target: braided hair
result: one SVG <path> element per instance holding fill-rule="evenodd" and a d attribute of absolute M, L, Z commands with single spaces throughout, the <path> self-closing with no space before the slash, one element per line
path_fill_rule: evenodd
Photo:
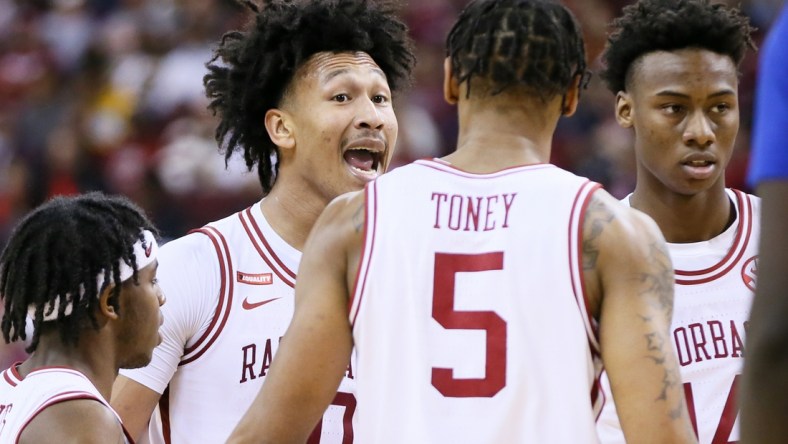
<path fill-rule="evenodd" d="M 447 54 L 451 59 L 452 73 L 459 83 L 468 82 L 467 96 L 470 96 L 471 81 L 474 76 L 484 80 L 492 96 L 514 86 L 522 87 L 545 100 L 566 92 L 577 75 L 582 76 L 584 86 L 589 74 L 586 68 L 584 42 L 579 25 L 570 11 L 556 2 L 548 0 L 474 0 L 463 11 L 447 38 Z"/>
<path fill-rule="evenodd" d="M 613 21 L 607 45 L 602 57 L 607 68 L 600 75 L 614 94 L 625 90 L 632 71 L 631 67 L 642 55 L 656 51 L 669 51 L 687 48 L 705 49 L 723 55 L 728 55 L 737 66 L 742 60 L 747 49 L 757 49 L 751 35 L 756 30 L 750 24 L 749 20 L 739 9 L 727 7 L 723 4 L 713 4 L 708 0 L 641 0 L 636 3 L 623 8 L 623 15 Z"/>
<path fill-rule="evenodd" d="M 393 92 L 409 83 L 411 70 L 415 61 L 406 26 L 394 14 L 394 8 L 383 0 L 318 0 L 310 1 L 288 0 L 263 0 L 261 8 L 249 0 L 242 3 L 255 12 L 255 18 L 245 31 L 232 31 L 225 34 L 207 65 L 209 72 L 204 78 L 206 94 L 210 100 L 209 109 L 221 118 L 214 137 L 224 149 L 226 163 L 235 151 L 241 151 L 249 172 L 256 166 L 263 191 L 266 195 L 273 186 L 278 170 L 278 149 L 269 136 L 263 123 L 265 114 L 269 109 L 278 107 L 297 69 L 314 54 L 321 52 L 365 52 L 375 61 L 385 74 Z"/>
<path fill-rule="evenodd" d="M 46 323 L 56 325 L 64 342 L 76 344 L 87 319 L 91 321 L 93 328 L 98 328 L 95 313 L 101 291 L 111 283 L 115 283 L 110 301 L 117 310 L 121 283 L 119 261 L 129 264 L 133 269 L 132 279 L 137 283 L 138 275 L 133 245 L 143 238 L 142 230 L 157 231 L 141 210 L 126 198 L 107 196 L 98 192 L 75 197 L 56 197 L 31 212 L 17 225 L 0 257 L 0 293 L 5 309 L 0 325 L 4 339 L 8 342 L 26 338 L 25 324 L 29 308 L 33 307 L 33 338 L 26 352 L 31 353 L 37 348 L 45 317 L 57 306 L 57 319 Z M 74 304 L 71 314 L 64 313 L 69 301 Z M 104 275 L 103 286 L 96 280 L 99 275 Z"/>

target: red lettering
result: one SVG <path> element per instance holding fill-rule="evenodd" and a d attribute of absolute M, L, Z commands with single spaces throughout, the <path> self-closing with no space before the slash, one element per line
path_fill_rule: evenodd
<path fill-rule="evenodd" d="M 714 358 L 723 358 L 728 356 L 727 344 L 726 343 L 722 323 L 716 320 L 707 321 L 710 331 L 715 353 Z M 718 347 L 721 343 L 722 353 Z M 715 333 L 715 326 L 718 329 Z"/>
<path fill-rule="evenodd" d="M 731 357 L 740 357 L 744 356 L 744 350 L 743 343 L 733 320 L 731 320 L 730 323 L 732 339 L 732 350 Z"/>
<path fill-rule="evenodd" d="M 345 376 L 346 377 L 349 379 L 354 379 L 352 364 L 352 362 L 348 364 L 348 365 Z"/>
<path fill-rule="evenodd" d="M 684 366 L 689 365 L 692 361 L 691 350 L 690 352 L 689 342 L 686 331 L 685 327 L 681 327 L 674 330 L 674 340 L 676 345 L 676 349 L 678 354 L 680 366 Z M 683 348 L 681 343 L 679 340 L 679 333 L 683 338 Z M 683 352 L 686 352 L 687 356 L 685 357 Z"/>
<path fill-rule="evenodd" d="M 477 199 L 476 207 L 474 207 L 473 200 L 472 196 L 467 196 L 467 206 L 468 204 L 466 215 L 465 227 L 464 231 L 470 231 L 470 223 L 472 220 L 474 226 L 473 231 L 478 231 L 479 225 L 479 211 L 481 204 L 482 198 L 477 196 L 476 201 Z"/>
<path fill-rule="evenodd" d="M 272 350 L 271 340 L 267 338 L 263 355 L 262 364 L 261 370 L 259 376 L 262 377 L 266 375 L 268 369 L 270 368 L 273 355 Z"/>
<path fill-rule="evenodd" d="M 256 361 L 256 344 L 250 344 L 242 347 L 243 354 L 242 377 L 239 382 L 243 383 L 250 379 L 252 380 L 256 379 L 254 372 L 253 367 Z M 251 360 L 249 360 L 249 354 L 251 354 Z M 249 375 L 249 378 L 247 378 L 247 370 Z"/>
<path fill-rule="evenodd" d="M 448 228 L 454 231 L 458 231 L 461 227 L 462 207 L 463 198 L 459 195 L 453 195 L 451 196 L 449 212 Z M 457 202 L 457 209 L 455 212 L 455 199 Z"/>
<path fill-rule="evenodd" d="M 444 193 L 439 193 L 433 192 L 431 200 L 436 202 L 436 216 L 435 221 L 434 228 L 437 229 L 441 228 L 439 223 L 440 219 L 440 208 L 441 200 L 446 201 L 448 196 Z M 437 201 L 436 199 L 437 196 Z"/>
<path fill-rule="evenodd" d="M 484 231 L 490 231 L 495 229 L 495 222 L 494 218 L 489 217 L 494 213 L 491 209 L 492 205 L 491 203 L 494 199 L 497 204 L 498 196 L 495 196 L 489 196 L 485 199 L 487 199 L 487 209 L 485 217 L 485 224 Z M 492 218 L 492 226 L 488 225 Z"/>
<path fill-rule="evenodd" d="M 505 209 L 505 215 L 504 222 L 502 226 L 502 228 L 508 228 L 508 221 L 509 211 L 514 201 L 515 197 L 518 193 L 514 193 L 510 195 L 508 194 L 503 194 L 504 203 Z M 511 200 L 506 199 L 509 195 L 511 198 Z"/>
<path fill-rule="evenodd" d="M 701 362 L 703 359 L 699 351 L 702 351 L 706 359 L 712 359 L 708 352 L 705 348 L 707 342 L 703 330 L 702 324 L 698 323 L 694 323 L 689 325 L 688 324 L 692 337 L 696 356 L 695 358 L 695 362 Z M 698 336 L 696 336 L 696 329 L 698 332 Z"/>

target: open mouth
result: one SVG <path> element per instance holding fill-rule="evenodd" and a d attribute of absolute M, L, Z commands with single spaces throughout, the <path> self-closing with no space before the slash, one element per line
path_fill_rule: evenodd
<path fill-rule="evenodd" d="M 376 177 L 378 174 L 378 169 L 381 163 L 383 153 L 363 148 L 352 148 L 344 152 L 343 156 L 345 161 L 350 167 L 352 171 L 365 177 Z"/>

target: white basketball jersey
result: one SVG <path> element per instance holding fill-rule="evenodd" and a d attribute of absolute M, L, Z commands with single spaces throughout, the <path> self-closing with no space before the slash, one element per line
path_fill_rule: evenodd
<path fill-rule="evenodd" d="M 675 285 L 674 308 L 671 331 L 678 359 L 689 414 L 700 444 L 736 443 L 739 439 L 738 414 L 736 395 L 743 363 L 746 329 L 756 282 L 760 220 L 760 198 L 728 188 L 728 194 L 735 207 L 737 215 L 736 221 L 723 233 L 709 241 L 685 244 L 668 244 L 675 271 Z M 598 425 L 601 441 L 606 444 L 624 442 L 611 396 L 608 396 Z M 604 374 L 603 389 L 609 394 L 609 382 Z"/>
<path fill-rule="evenodd" d="M 588 315 L 579 260 L 581 221 L 589 198 L 598 185 L 548 164 L 516 167 L 489 174 L 470 174 L 440 161 L 422 160 L 392 171 L 367 186 L 365 244 L 349 312 L 357 355 L 358 441 L 366 443 L 597 443 L 595 428 L 599 363 L 595 327 Z"/>
<path fill-rule="evenodd" d="M 66 367 L 48 367 L 37 369 L 31 372 L 24 378 L 19 374 L 16 364 L 3 372 L 0 382 L 0 443 L 16 443 L 27 425 L 40 413 L 48 407 L 62 402 L 83 399 L 94 400 L 104 405 L 118 418 L 118 422 L 122 426 L 120 418 L 87 377 L 80 372 Z M 127 443 L 133 442 L 123 427 Z"/>
<path fill-rule="evenodd" d="M 220 296 L 211 325 L 203 335 L 184 350 L 181 362 L 159 404 L 162 432 L 165 443 L 215 443 L 224 442 L 259 392 L 279 343 L 289 324 L 294 310 L 294 285 L 298 260 L 285 261 L 271 245 L 276 241 L 283 242 L 267 224 L 258 204 L 246 210 L 205 226 L 192 235 L 207 236 L 214 245 L 222 275 Z M 352 419 L 355 409 L 352 379 L 344 378 L 340 386 L 340 391 L 308 443 L 353 443 Z M 348 377 L 354 376 L 349 368 Z"/>

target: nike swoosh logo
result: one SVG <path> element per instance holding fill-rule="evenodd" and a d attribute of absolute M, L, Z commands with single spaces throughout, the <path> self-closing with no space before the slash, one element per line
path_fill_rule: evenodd
<path fill-rule="evenodd" d="M 274 301 L 280 299 L 280 297 L 276 297 L 278 298 L 274 298 L 257 302 L 251 303 L 245 298 L 242 303 L 242 305 L 243 309 L 247 310 L 251 310 L 266 304 Z"/>

